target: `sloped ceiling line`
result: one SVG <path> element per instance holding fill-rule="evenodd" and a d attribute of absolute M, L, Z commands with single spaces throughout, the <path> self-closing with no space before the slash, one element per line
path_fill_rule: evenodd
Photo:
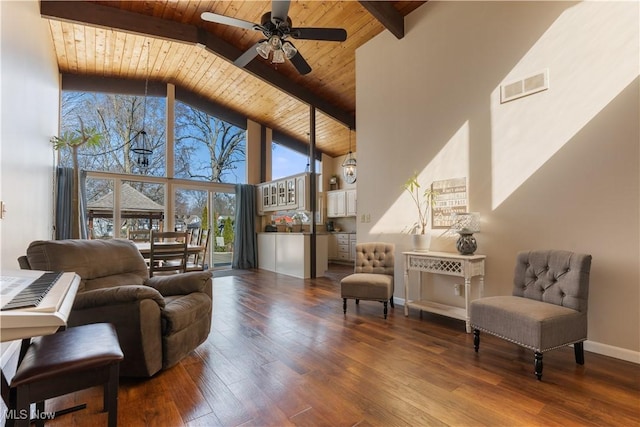
<path fill-rule="evenodd" d="M 358 1 L 361 5 L 398 39 L 402 39 L 404 36 L 404 16 L 394 8 L 391 2 L 383 1 Z"/>

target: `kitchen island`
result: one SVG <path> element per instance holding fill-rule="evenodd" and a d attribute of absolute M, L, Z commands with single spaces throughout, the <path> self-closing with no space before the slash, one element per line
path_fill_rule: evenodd
<path fill-rule="evenodd" d="M 311 277 L 311 265 L 310 256 L 311 234 L 303 232 L 264 232 L 257 235 L 258 246 L 258 264 L 259 268 L 304 279 Z M 316 234 L 316 277 L 323 277 L 328 267 L 328 234 Z"/>

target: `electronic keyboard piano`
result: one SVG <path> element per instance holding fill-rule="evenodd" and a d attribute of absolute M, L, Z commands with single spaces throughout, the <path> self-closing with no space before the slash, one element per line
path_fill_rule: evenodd
<path fill-rule="evenodd" d="M 80 283 L 80 277 L 73 272 L 55 273 L 32 270 L 12 270 L 1 272 L 0 281 L 0 342 L 16 340 L 55 333 L 61 327 L 65 326 Z"/>

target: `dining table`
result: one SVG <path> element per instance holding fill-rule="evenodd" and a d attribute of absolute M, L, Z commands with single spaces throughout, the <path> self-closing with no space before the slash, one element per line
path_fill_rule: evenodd
<path fill-rule="evenodd" d="M 150 242 L 134 242 L 135 245 L 144 258 L 150 258 L 151 246 Z M 187 247 L 187 255 L 194 255 L 202 252 L 206 247 L 202 245 L 198 245 L 188 244 Z M 159 241 L 156 245 L 163 245 Z"/>

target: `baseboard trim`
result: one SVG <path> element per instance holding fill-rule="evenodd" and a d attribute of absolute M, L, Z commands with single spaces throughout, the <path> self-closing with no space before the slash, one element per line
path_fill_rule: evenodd
<path fill-rule="evenodd" d="M 588 340 L 584 342 L 584 350 L 598 354 L 634 363 L 640 364 L 640 352 L 622 348 Z M 394 304 L 404 307 L 404 298 L 394 297 Z"/>
<path fill-rule="evenodd" d="M 584 342 L 584 350 L 599 354 L 634 363 L 640 364 L 640 352 L 638 352 L 618 347 L 616 347 L 601 343 L 588 340 Z"/>

